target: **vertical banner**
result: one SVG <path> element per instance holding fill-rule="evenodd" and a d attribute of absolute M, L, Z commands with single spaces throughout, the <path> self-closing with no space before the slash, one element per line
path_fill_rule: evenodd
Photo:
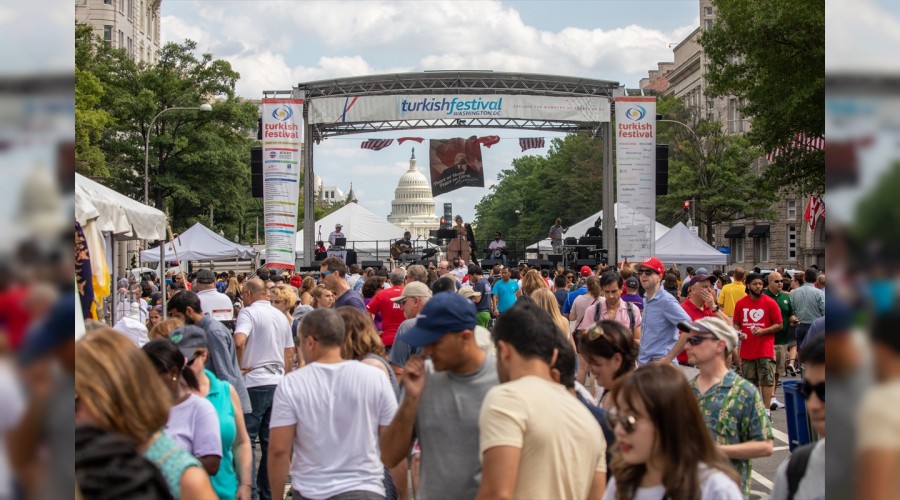
<path fill-rule="evenodd" d="M 303 112 L 303 99 L 262 99 L 262 140 L 264 199 L 264 221 L 266 256 L 266 266 L 294 269 L 295 263 L 295 236 L 297 229 L 300 172 L 302 161 L 304 133 Z"/>
<path fill-rule="evenodd" d="M 430 140 L 430 172 L 433 197 L 464 187 L 484 187 L 484 174 L 480 141 L 475 135 L 467 139 L 457 138 L 442 140 Z"/>
<path fill-rule="evenodd" d="M 653 253 L 655 237 L 656 185 L 656 97 L 615 97 L 616 163 L 616 187 L 617 203 L 616 226 L 618 230 L 618 250 L 617 263 L 626 259 L 630 262 L 642 262 Z"/>

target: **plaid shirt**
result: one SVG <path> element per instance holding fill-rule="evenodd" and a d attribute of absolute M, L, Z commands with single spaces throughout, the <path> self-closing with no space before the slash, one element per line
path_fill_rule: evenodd
<path fill-rule="evenodd" d="M 752 384 L 730 369 L 722 381 L 708 390 L 705 394 L 701 394 L 697 384 L 697 377 L 690 381 L 690 385 L 699 402 L 701 413 L 715 443 L 723 445 L 737 444 L 750 441 L 774 440 L 770 419 L 765 412 L 765 407 L 759 392 Z M 750 460 L 732 460 L 732 464 L 740 474 L 742 488 L 745 498 L 750 497 L 750 488 L 751 464 Z"/>

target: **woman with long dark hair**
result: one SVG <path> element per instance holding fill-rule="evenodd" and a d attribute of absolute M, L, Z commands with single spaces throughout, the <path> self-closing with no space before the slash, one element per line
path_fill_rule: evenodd
<path fill-rule="evenodd" d="M 650 364 L 624 376 L 615 385 L 611 394 L 615 406 L 607 413 L 607 419 L 616 436 L 616 442 L 612 450 L 612 469 L 614 478 L 608 484 L 604 499 L 611 500 L 654 499 L 703 500 L 739 500 L 743 498 L 735 471 L 722 453 L 718 451 L 710 436 L 692 392 L 683 374 L 671 365 Z"/>

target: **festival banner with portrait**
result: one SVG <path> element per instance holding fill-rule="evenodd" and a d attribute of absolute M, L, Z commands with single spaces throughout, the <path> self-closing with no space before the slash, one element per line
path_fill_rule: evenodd
<path fill-rule="evenodd" d="M 300 172 L 302 167 L 304 132 L 303 109 L 303 99 L 262 99 L 262 140 L 264 196 L 263 195 L 266 256 L 266 266 L 293 269 L 295 265 L 295 236 L 297 229 Z"/>
<path fill-rule="evenodd" d="M 458 138 L 435 140 L 430 140 L 430 175 L 433 197 L 464 187 L 484 187 L 484 174 L 481 150 L 481 142 L 478 137 L 472 136 L 467 139 Z"/>

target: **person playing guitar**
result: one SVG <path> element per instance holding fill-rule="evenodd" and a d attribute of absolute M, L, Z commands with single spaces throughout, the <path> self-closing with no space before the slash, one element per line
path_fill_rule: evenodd
<path fill-rule="evenodd" d="M 403 238 L 396 240 L 391 246 L 391 255 L 393 259 L 397 259 L 403 254 L 409 254 L 414 252 L 413 246 L 411 240 L 411 234 L 408 230 L 404 234 Z"/>

